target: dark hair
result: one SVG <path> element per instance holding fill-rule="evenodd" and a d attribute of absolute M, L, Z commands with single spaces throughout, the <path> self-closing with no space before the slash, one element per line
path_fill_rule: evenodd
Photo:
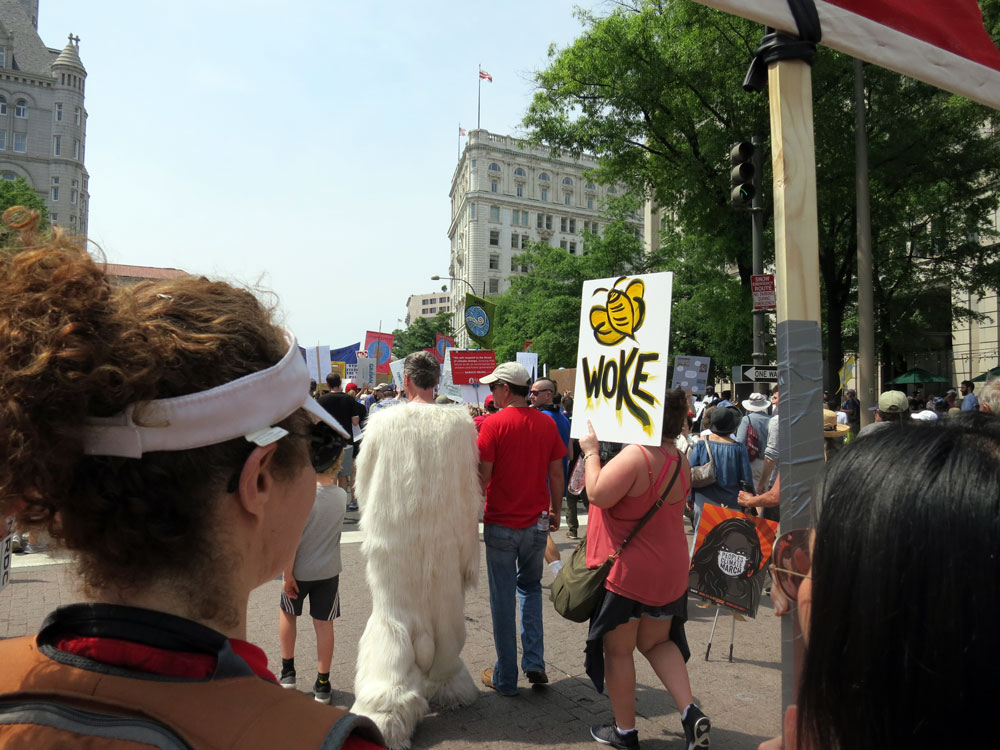
<path fill-rule="evenodd" d="M 740 598 L 746 600 L 748 610 L 753 612 L 758 602 L 753 602 L 754 598 L 759 599 L 759 587 L 755 589 L 753 580 L 763 560 L 763 555 L 755 525 L 746 518 L 730 518 L 718 524 L 705 536 L 702 545 L 692 558 L 691 565 L 693 571 L 700 574 L 699 585 L 707 593 L 719 599 L 728 598 L 728 592 L 731 581 L 736 580 L 740 582 L 742 591 Z M 732 533 L 738 533 L 746 540 L 752 553 L 747 559 L 745 571 L 734 579 L 729 577 L 720 570 L 716 561 L 718 554 L 724 547 L 726 538 Z"/>
<path fill-rule="evenodd" d="M 966 386 L 968 387 L 970 391 L 974 391 L 975 386 L 973 382 L 969 380 L 965 380 L 960 383 L 960 386 Z"/>
<path fill-rule="evenodd" d="M 930 422 L 905 421 L 898 429 L 884 431 L 847 447 L 829 464 L 816 494 L 823 499 L 812 562 L 812 603 L 808 642 L 799 694 L 799 742 L 818 750 L 946 746 L 954 744 L 956 716 L 989 716 L 995 707 L 995 691 L 989 688 L 1000 668 L 995 636 L 1000 604 L 1000 422 L 989 415 L 969 411 L 945 421 Z M 963 723 L 962 745 L 991 746 L 993 730 L 988 720 Z"/>
<path fill-rule="evenodd" d="M 906 421 L 911 419 L 911 411 L 897 412 L 885 412 L 878 410 L 878 414 L 883 422 L 903 422 L 905 417 Z"/>
<path fill-rule="evenodd" d="M 530 385 L 523 386 L 514 384 L 504 381 L 504 384 L 508 386 L 512 393 L 525 399 L 528 395 L 530 390 Z"/>
<path fill-rule="evenodd" d="M 37 219 L 21 233 L 21 242 L 0 264 L 0 455 L 0 517 L 13 513 L 21 523 L 42 526 L 77 554 L 86 587 L 138 590 L 160 580 L 176 587 L 197 617 L 232 619 L 233 613 L 219 611 L 227 602 L 216 572 L 239 561 L 223 559 L 227 550 L 217 543 L 216 504 L 230 476 L 242 466 L 250 452 L 243 438 L 191 450 L 147 453 L 141 459 L 84 455 L 80 431 L 86 418 L 117 415 L 128 405 L 202 391 L 274 365 L 289 348 L 270 311 L 251 292 L 202 278 L 189 277 L 117 287 L 81 246 L 55 231 L 45 239 L 34 233 Z M 280 440 L 273 460 L 279 477 L 289 477 L 305 465 L 308 456 L 302 441 Z M 303 432 L 309 419 L 299 410 L 279 424 L 294 432 Z"/>
<path fill-rule="evenodd" d="M 342 384 L 342 376 L 337 372 L 332 372 L 326 375 L 326 382 L 328 386 L 332 389 L 336 388 L 340 388 Z"/>
<path fill-rule="evenodd" d="M 668 439 L 677 437 L 683 430 L 684 422 L 688 414 L 688 403 L 687 396 L 683 390 L 678 388 L 667 392 L 664 399 L 664 407 L 663 424 L 661 436 Z"/>
<path fill-rule="evenodd" d="M 404 361 L 404 372 L 416 388 L 423 389 L 433 388 L 438 383 L 440 375 L 440 366 L 434 355 L 425 351 L 419 351 L 409 354 Z"/>

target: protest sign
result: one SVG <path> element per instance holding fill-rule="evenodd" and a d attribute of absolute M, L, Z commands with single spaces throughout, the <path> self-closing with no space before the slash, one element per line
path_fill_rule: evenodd
<path fill-rule="evenodd" d="M 392 379 L 398 390 L 403 388 L 403 375 L 405 359 L 401 358 L 389 363 L 389 367 Z"/>
<path fill-rule="evenodd" d="M 455 385 L 478 385 L 481 378 L 492 373 L 496 366 L 495 352 L 491 350 L 464 350 L 450 349 L 451 379 Z"/>
<path fill-rule="evenodd" d="M 0 519 L 0 591 L 2 591 L 9 581 L 12 564 L 12 545 L 14 529 L 14 515 L 9 517 Z"/>
<path fill-rule="evenodd" d="M 331 372 L 337 373 L 341 376 L 342 380 L 347 376 L 347 369 L 348 365 L 342 361 L 331 361 Z"/>
<path fill-rule="evenodd" d="M 358 356 L 356 366 L 356 376 L 354 379 L 357 385 L 362 388 L 369 386 L 373 387 L 376 383 L 376 372 L 377 364 L 375 360 L 371 358 Z"/>
<path fill-rule="evenodd" d="M 680 388 L 684 390 L 689 390 L 695 395 L 703 394 L 708 381 L 711 358 L 698 356 L 678 356 L 674 359 L 674 368 L 671 389 Z"/>
<path fill-rule="evenodd" d="M 439 363 L 443 363 L 445 361 L 446 351 L 449 347 L 454 347 L 455 343 L 454 338 L 438 333 L 436 335 L 435 353 Z"/>
<path fill-rule="evenodd" d="M 663 400 L 668 383 L 668 355 L 672 285 L 672 273 L 666 272 L 625 277 L 584 281 L 583 288 L 575 391 L 576 400 L 571 437 L 580 438 L 587 434 L 587 421 L 591 422 L 600 440 L 651 445 L 660 445 L 663 415 Z"/>
<path fill-rule="evenodd" d="M 775 522 L 710 503 L 705 503 L 698 527 L 689 576 L 689 591 L 722 606 L 726 606 L 751 618 L 755 617 L 764 585 L 764 573 L 770 564 L 778 526 Z"/>
<path fill-rule="evenodd" d="M 464 403 L 465 399 L 463 395 L 463 387 L 451 384 L 439 386 L 439 394 L 444 396 L 458 403 Z"/>
<path fill-rule="evenodd" d="M 527 369 L 533 381 L 538 379 L 538 354 L 533 352 L 516 352 L 516 362 Z"/>
<path fill-rule="evenodd" d="M 467 292 L 464 313 L 465 327 L 470 339 L 484 349 L 492 349 L 494 330 L 493 321 L 495 310 L 495 303 Z"/>
<path fill-rule="evenodd" d="M 306 362 L 310 374 L 310 378 L 318 383 L 325 382 L 326 375 L 330 372 L 330 346 L 305 347 Z"/>
<path fill-rule="evenodd" d="M 394 338 L 393 334 L 369 331 L 366 331 L 366 338 L 365 347 L 368 357 L 376 362 L 376 371 L 380 373 L 389 373 L 389 363 L 394 342 Z"/>

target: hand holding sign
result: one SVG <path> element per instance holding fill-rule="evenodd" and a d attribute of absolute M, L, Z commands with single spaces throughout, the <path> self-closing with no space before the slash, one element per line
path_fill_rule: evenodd
<path fill-rule="evenodd" d="M 579 443 L 581 451 L 584 455 L 597 451 L 599 447 L 599 442 L 592 424 L 590 420 L 587 420 L 588 433 L 579 439 Z"/>

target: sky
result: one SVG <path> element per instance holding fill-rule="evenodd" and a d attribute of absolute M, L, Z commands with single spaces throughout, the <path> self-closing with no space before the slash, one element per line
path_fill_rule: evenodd
<path fill-rule="evenodd" d="M 80 37 L 80 56 L 88 72 L 86 166 L 90 175 L 89 235 L 112 263 L 169 267 L 273 290 L 286 323 L 304 345 L 343 346 L 362 339 L 366 330 L 403 328 L 407 297 L 441 288 L 429 276 L 448 273 L 449 188 L 458 157 L 458 128 L 476 128 L 478 66 L 492 74 L 495 82 L 482 84 L 482 127 L 503 134 L 524 134 L 520 123 L 533 94 L 532 72 L 545 66 L 550 45 L 566 46 L 583 31 L 570 0 L 483 2 L 349 2 L 326 0 L 279 3 L 254 0 L 173 0 L 168 3 L 127 0 L 40 0 L 39 33 L 47 46 L 62 49 L 70 32 Z M 587 7 L 606 8 L 596 0 Z"/>

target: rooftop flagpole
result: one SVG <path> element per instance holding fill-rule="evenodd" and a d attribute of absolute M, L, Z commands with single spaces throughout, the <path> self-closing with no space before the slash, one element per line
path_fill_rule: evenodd
<path fill-rule="evenodd" d="M 481 99 L 481 94 L 482 72 L 481 64 L 479 64 L 478 84 L 477 107 L 477 130 L 480 129 Z"/>

